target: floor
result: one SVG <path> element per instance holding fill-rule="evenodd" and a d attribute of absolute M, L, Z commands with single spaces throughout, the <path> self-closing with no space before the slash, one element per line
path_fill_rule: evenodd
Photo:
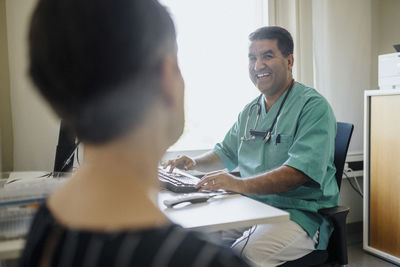
<path fill-rule="evenodd" d="M 360 231 L 347 235 L 348 245 L 348 258 L 349 262 L 348 266 L 351 267 L 396 267 L 397 265 L 391 263 L 380 258 L 365 252 L 362 247 L 362 232 Z"/>
<path fill-rule="evenodd" d="M 396 265 L 381 259 L 377 257 L 367 253 L 362 249 L 362 244 L 360 241 L 359 243 L 348 246 L 348 252 L 349 262 L 348 266 L 351 267 L 395 267 Z"/>

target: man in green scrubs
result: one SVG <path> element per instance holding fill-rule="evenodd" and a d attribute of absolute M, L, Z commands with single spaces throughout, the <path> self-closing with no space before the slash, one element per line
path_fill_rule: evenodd
<path fill-rule="evenodd" d="M 226 135 L 223 141 L 215 146 L 214 150 L 195 158 L 185 156 L 172 160 L 167 163 L 172 169 L 176 167 L 184 169 L 201 169 L 220 166 L 232 170 L 239 166 L 241 179 L 223 170 L 208 173 L 197 186 L 199 189 L 208 190 L 224 189 L 241 193 L 262 202 L 290 212 L 291 219 L 289 223 L 279 224 L 256 225 L 249 229 L 238 229 L 235 236 L 230 236 L 233 247 L 255 266 L 275 266 L 301 257 L 316 249 L 326 249 L 331 232 L 333 228 L 327 220 L 317 213 L 318 209 L 337 206 L 339 193 L 335 178 L 334 153 L 334 143 L 336 132 L 336 120 L 332 110 L 326 99 L 314 89 L 293 80 L 292 73 L 293 61 L 293 41 L 289 32 L 279 27 L 263 27 L 250 34 L 249 59 L 249 76 L 262 95 L 249 103 L 239 115 L 237 121 Z"/>

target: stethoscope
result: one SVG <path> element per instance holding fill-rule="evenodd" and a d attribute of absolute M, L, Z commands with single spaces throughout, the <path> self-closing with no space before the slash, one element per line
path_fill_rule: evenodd
<path fill-rule="evenodd" d="M 268 143 L 271 137 L 271 134 L 278 117 L 283 106 L 292 88 L 294 83 L 294 79 L 292 79 L 291 84 L 283 100 L 280 105 L 277 113 L 273 121 L 273 122 L 268 131 L 257 131 L 255 130 L 257 127 L 262 108 L 261 104 L 260 104 L 263 94 L 260 95 L 257 100 L 250 108 L 248 112 L 246 121 L 244 135 L 239 139 L 242 141 L 246 141 L 253 140 L 257 137 L 255 136 L 259 136 L 263 137 L 264 141 Z M 248 128 L 248 123 L 254 109 L 257 109 L 257 115 L 256 120 L 254 126 L 254 128 L 249 130 L 250 136 L 247 136 Z"/>

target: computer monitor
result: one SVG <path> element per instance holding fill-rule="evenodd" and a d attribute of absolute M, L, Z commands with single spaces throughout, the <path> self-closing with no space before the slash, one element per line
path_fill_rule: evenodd
<path fill-rule="evenodd" d="M 76 136 L 72 133 L 63 120 L 61 120 L 60 127 L 58 142 L 56 150 L 54 168 L 53 172 L 65 172 L 72 171 L 74 160 L 74 156 L 77 145 L 76 140 Z"/>

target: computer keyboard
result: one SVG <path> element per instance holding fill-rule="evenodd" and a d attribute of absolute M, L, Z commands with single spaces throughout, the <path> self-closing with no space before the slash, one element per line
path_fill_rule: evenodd
<path fill-rule="evenodd" d="M 161 186 L 173 192 L 180 193 L 185 193 L 194 192 L 198 190 L 194 187 L 200 180 L 200 179 L 194 176 L 184 172 L 178 169 L 174 169 L 173 173 L 169 173 L 167 169 L 163 169 L 162 167 L 158 167 L 158 178 L 161 184 Z"/>

